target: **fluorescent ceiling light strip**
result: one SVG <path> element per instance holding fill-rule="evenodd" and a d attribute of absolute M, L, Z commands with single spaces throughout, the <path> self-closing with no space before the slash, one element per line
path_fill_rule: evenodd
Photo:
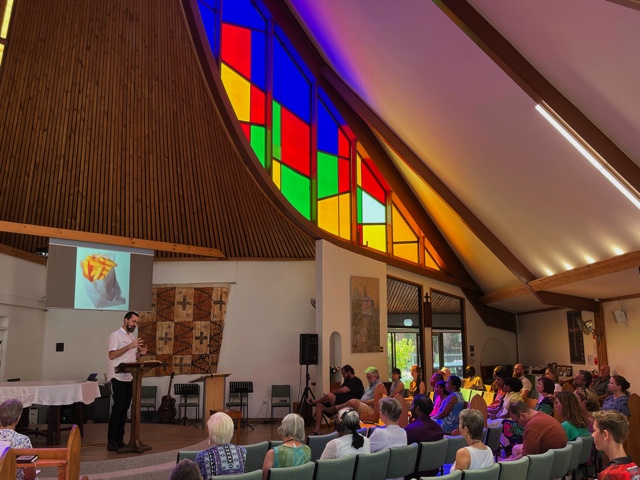
<path fill-rule="evenodd" d="M 640 199 L 626 186 L 597 158 L 575 137 L 573 133 L 568 130 L 549 110 L 547 107 L 541 104 L 537 104 L 535 108 L 564 138 L 568 141 L 613 185 L 629 200 L 640 210 Z"/>

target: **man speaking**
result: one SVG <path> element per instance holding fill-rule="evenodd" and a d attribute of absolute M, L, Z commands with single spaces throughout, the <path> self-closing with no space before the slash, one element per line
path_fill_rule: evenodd
<path fill-rule="evenodd" d="M 136 339 L 133 334 L 139 322 L 139 315 L 133 311 L 128 311 L 124 317 L 123 325 L 110 335 L 108 339 L 108 357 L 107 380 L 111 382 L 113 397 L 113 405 L 108 427 L 108 440 L 107 449 L 114 452 L 126 445 L 123 441 L 128 410 L 132 399 L 133 383 L 132 385 L 133 376 L 129 373 L 115 373 L 115 367 L 121 363 L 137 362 L 138 357 L 146 355 L 147 349 L 142 339 Z"/>

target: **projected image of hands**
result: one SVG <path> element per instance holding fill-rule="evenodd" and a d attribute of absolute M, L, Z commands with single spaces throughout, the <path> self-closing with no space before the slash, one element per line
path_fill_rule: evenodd
<path fill-rule="evenodd" d="M 76 272 L 76 287 L 74 308 L 87 309 L 108 309 L 125 310 L 129 308 L 127 300 L 129 289 L 130 253 L 123 252 L 102 250 L 86 248 L 77 248 L 78 268 Z"/>

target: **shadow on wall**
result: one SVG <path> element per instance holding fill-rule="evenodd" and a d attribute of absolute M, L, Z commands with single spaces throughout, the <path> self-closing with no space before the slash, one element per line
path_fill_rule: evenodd
<path fill-rule="evenodd" d="M 330 344 L 329 365 L 325 368 L 330 368 L 330 366 L 337 366 L 342 367 L 342 345 L 341 334 L 338 332 L 333 332 L 330 337 Z M 330 382 L 341 382 L 340 369 L 334 374 L 330 375 Z"/>
<path fill-rule="evenodd" d="M 510 358 L 507 347 L 499 338 L 492 337 L 485 342 L 480 353 L 480 366 L 491 365 L 506 365 L 514 363 L 514 359 Z"/>

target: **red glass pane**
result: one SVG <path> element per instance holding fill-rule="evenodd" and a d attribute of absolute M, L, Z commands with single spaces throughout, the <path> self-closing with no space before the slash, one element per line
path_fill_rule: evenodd
<path fill-rule="evenodd" d="M 338 166 L 339 167 L 338 180 L 338 185 L 339 193 L 344 193 L 350 191 L 351 185 L 350 178 L 351 170 L 350 161 L 340 158 Z"/>
<path fill-rule="evenodd" d="M 242 130 L 244 131 L 245 135 L 250 142 L 251 139 L 251 125 L 246 123 L 241 123 Z"/>
<path fill-rule="evenodd" d="M 338 131 L 338 150 L 339 156 L 350 158 L 350 143 L 348 139 L 345 135 L 341 128 Z"/>
<path fill-rule="evenodd" d="M 265 125 L 265 94 L 259 89 L 253 85 L 251 86 L 250 117 L 250 121 L 261 125 Z"/>
<path fill-rule="evenodd" d="M 222 34 L 221 57 L 223 61 L 227 63 L 247 78 L 251 79 L 251 31 L 247 29 L 226 24 L 222 24 Z"/>
<path fill-rule="evenodd" d="M 362 167 L 361 172 L 362 186 L 363 190 L 383 204 L 386 204 L 386 194 L 385 190 L 375 177 L 365 161 L 362 161 Z"/>
<path fill-rule="evenodd" d="M 281 114 L 281 135 L 282 151 L 281 158 L 282 162 L 288 165 L 306 176 L 310 176 L 310 129 L 308 125 L 290 112 L 290 111 L 282 107 Z"/>

